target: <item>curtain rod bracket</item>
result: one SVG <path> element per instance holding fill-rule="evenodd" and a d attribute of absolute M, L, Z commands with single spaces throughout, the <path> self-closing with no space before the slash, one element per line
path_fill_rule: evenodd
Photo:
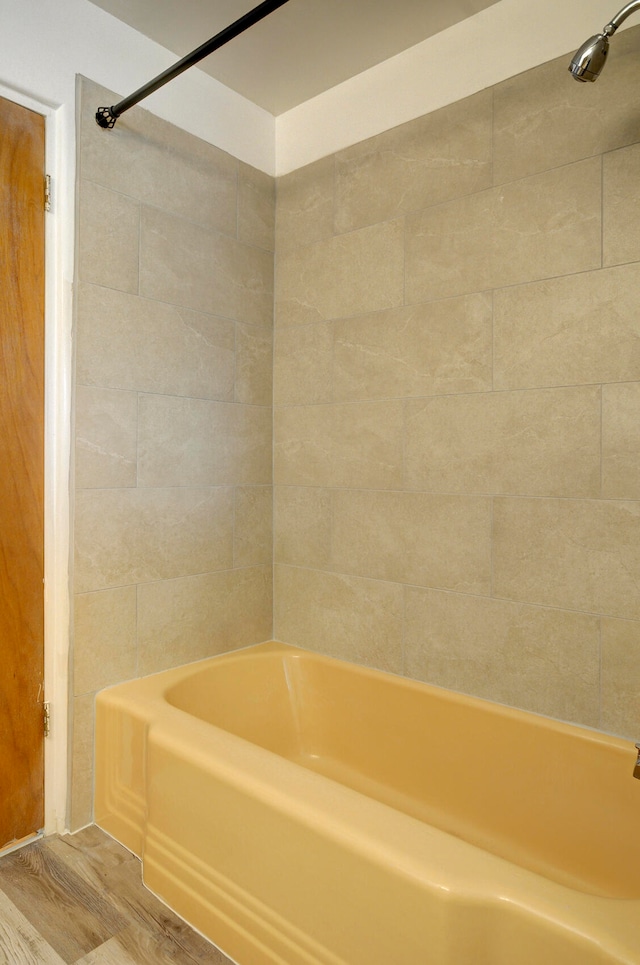
<path fill-rule="evenodd" d="M 115 113 L 113 107 L 99 107 L 95 116 L 96 121 L 99 126 L 105 129 L 113 129 L 120 114 Z"/>
<path fill-rule="evenodd" d="M 144 86 L 112 107 L 99 107 L 95 116 L 97 124 L 104 129 L 112 129 L 121 114 L 198 62 L 289 1 L 287 0 L 265 0 L 247 13 L 165 71 Z"/>

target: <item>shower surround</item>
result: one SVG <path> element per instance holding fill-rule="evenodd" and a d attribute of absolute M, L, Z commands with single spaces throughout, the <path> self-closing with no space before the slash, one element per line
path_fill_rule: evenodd
<path fill-rule="evenodd" d="M 98 104 L 115 102 L 118 96 L 81 77 L 79 84 L 79 149 L 76 338 L 75 590 L 73 668 L 74 719 L 71 827 L 78 828 L 92 819 L 94 692 L 107 685 L 270 638 L 272 625 L 271 438 L 274 180 L 138 107 L 125 115 L 111 133 L 98 128 L 93 117 Z"/>
<path fill-rule="evenodd" d="M 526 709 L 631 736 L 640 736 L 640 119 L 633 93 L 640 82 L 640 26 L 619 34 L 605 74 L 598 85 L 575 85 L 563 57 L 287 175 L 278 181 L 276 229 L 276 317 L 274 359 L 275 637 L 279 640 Z"/>
<path fill-rule="evenodd" d="M 275 495 L 273 612 L 271 595 L 272 319 L 273 180 L 136 107 L 109 135 L 96 128 L 92 111 L 111 96 L 91 82 L 81 81 L 77 337 L 73 827 L 91 821 L 93 695 L 107 685 L 271 637 L 287 643 L 639 739 L 640 639 L 640 122 L 629 94 L 640 82 L 640 26 L 619 34 L 606 74 L 597 85 L 575 85 L 562 58 L 282 177 L 277 184 L 273 442 Z"/>

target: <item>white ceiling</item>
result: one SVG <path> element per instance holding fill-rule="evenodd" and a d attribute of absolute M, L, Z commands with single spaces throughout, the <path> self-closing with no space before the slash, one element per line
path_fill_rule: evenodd
<path fill-rule="evenodd" d="M 498 0 L 290 0 L 286 4 L 205 59 L 198 66 L 224 84 L 273 114 L 278 115 L 353 76 L 387 59 L 492 5 Z M 95 4 L 181 57 L 197 47 L 258 4 L 256 0 L 91 0 Z"/>

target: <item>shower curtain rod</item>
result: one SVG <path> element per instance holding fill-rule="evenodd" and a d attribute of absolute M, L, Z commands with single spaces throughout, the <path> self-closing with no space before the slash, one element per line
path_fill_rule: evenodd
<path fill-rule="evenodd" d="M 97 124 L 106 129 L 113 128 L 118 118 L 137 103 L 219 48 L 274 11 L 289 0 L 265 0 L 231 24 L 175 64 L 114 106 L 108 107 L 99 107 L 95 115 Z"/>

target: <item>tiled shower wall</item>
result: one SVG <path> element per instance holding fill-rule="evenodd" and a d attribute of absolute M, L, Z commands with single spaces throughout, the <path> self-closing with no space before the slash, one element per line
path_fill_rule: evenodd
<path fill-rule="evenodd" d="M 274 358 L 275 635 L 285 641 L 573 721 L 640 738 L 640 109 L 640 27 L 618 35 L 606 70 L 597 85 L 574 83 L 564 57 L 288 175 L 278 181 L 276 232 L 276 328 Z"/>
<path fill-rule="evenodd" d="M 270 638 L 272 625 L 271 445 L 274 180 L 137 107 L 128 113 L 111 133 L 100 130 L 93 119 L 97 106 L 114 103 L 119 97 L 82 78 L 79 88 L 79 186 L 76 335 L 75 588 L 73 670 L 73 750 L 71 828 L 91 821 L 92 790 L 93 696 L 103 686 Z"/>

